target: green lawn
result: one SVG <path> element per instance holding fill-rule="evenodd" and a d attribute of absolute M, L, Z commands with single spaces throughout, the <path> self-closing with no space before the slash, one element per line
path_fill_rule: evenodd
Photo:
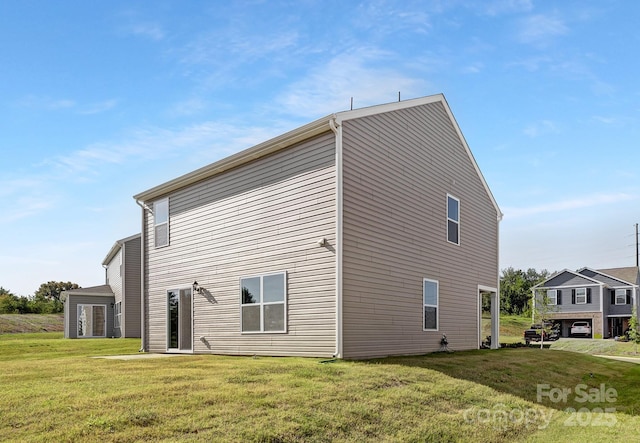
<path fill-rule="evenodd" d="M 136 354 L 140 340 L 124 339 L 64 340 L 59 333 L 0 335 L 0 440 L 13 441 L 237 441 L 272 442 L 387 441 L 439 442 L 444 441 L 508 442 L 515 441 L 590 441 L 635 435 L 640 424 L 640 366 L 575 353 L 527 348 L 461 352 L 355 362 L 346 361 L 326 362 L 310 358 L 270 358 L 195 356 L 124 361 L 89 358 L 97 355 Z M 579 397 L 570 394 L 567 403 L 553 403 L 546 396 L 541 403 L 536 400 L 538 383 L 550 385 L 545 390 L 561 388 L 573 389 L 579 385 L 598 390 L 600 386 L 617 391 L 614 402 L 578 402 Z M 616 413 L 606 416 L 596 408 L 615 407 Z M 571 407 L 580 412 L 573 413 L 564 410 Z"/>

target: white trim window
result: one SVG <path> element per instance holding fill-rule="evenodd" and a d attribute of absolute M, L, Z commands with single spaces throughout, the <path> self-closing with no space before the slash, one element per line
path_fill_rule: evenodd
<path fill-rule="evenodd" d="M 119 328 L 121 327 L 122 307 L 122 302 L 120 301 L 115 303 L 114 308 L 114 328 Z"/>
<path fill-rule="evenodd" d="M 460 200 L 448 194 L 447 195 L 447 241 L 454 244 L 459 245 L 460 243 Z"/>
<path fill-rule="evenodd" d="M 424 278 L 423 281 L 423 331 L 437 331 L 439 326 L 439 311 L 438 307 L 439 303 L 439 285 L 438 281 Z"/>
<path fill-rule="evenodd" d="M 615 304 L 618 305 L 623 305 L 627 304 L 627 290 L 625 289 L 616 289 L 615 292 Z"/>
<path fill-rule="evenodd" d="M 154 231 L 154 244 L 156 248 L 167 246 L 169 245 L 169 198 L 164 198 L 153 203 Z"/>
<path fill-rule="evenodd" d="M 286 323 L 287 314 L 286 310 L 287 284 L 286 272 L 275 273 L 241 278 L 240 283 L 241 323 L 241 332 L 246 333 L 279 333 L 286 332 Z"/>
<path fill-rule="evenodd" d="M 575 291 L 575 304 L 586 304 L 587 302 L 587 289 L 585 288 L 577 288 Z"/>
<path fill-rule="evenodd" d="M 549 305 L 556 305 L 558 304 L 557 299 L 558 290 L 556 289 L 550 289 L 552 290 L 547 290 L 547 301 Z"/>

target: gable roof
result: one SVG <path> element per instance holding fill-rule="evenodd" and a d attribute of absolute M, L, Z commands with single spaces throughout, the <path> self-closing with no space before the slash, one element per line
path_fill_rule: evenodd
<path fill-rule="evenodd" d="M 114 293 L 109 285 L 101 285 L 97 286 L 68 290 L 61 293 L 61 298 L 64 302 L 68 295 L 96 296 L 114 296 Z"/>
<path fill-rule="evenodd" d="M 379 105 L 331 114 L 281 135 L 174 179 L 137 194 L 133 198 L 139 202 L 149 201 L 236 167 L 281 150 L 330 130 L 345 121 L 417 106 L 434 103 L 442 104 L 480 180 L 496 211 L 498 220 L 501 220 L 503 215 L 487 183 L 476 162 L 443 94 L 438 94 L 429 96 Z"/>
<path fill-rule="evenodd" d="M 640 269 L 634 266 L 635 267 L 630 267 L 612 268 L 596 270 L 595 271 L 603 275 L 608 276 L 613 278 L 627 283 L 631 285 L 637 285 L 639 277 Z"/>
<path fill-rule="evenodd" d="M 141 237 L 140 233 L 133 235 L 116 241 L 102 262 L 102 266 L 107 266 L 115 256 L 119 250 L 123 247 L 125 243 L 136 238 Z"/>
<path fill-rule="evenodd" d="M 564 269 L 564 270 L 557 272 L 553 274 L 548 278 L 534 286 L 530 289 L 536 289 L 540 287 L 546 287 L 546 284 L 552 280 L 566 273 L 576 277 L 590 281 L 593 285 L 594 284 L 600 285 L 604 283 L 590 277 L 568 269 Z M 552 287 L 554 286 L 549 286 Z"/>

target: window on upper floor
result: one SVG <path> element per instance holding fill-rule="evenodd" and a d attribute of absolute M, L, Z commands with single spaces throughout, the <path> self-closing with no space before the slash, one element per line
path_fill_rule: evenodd
<path fill-rule="evenodd" d="M 558 292 L 557 288 L 552 290 L 547 290 L 547 300 L 549 305 L 558 305 Z"/>
<path fill-rule="evenodd" d="M 424 278 L 423 281 L 423 330 L 438 330 L 438 325 L 439 285 L 438 281 Z"/>
<path fill-rule="evenodd" d="M 586 304 L 587 302 L 587 288 L 579 288 L 575 289 L 575 304 Z"/>
<path fill-rule="evenodd" d="M 169 198 L 165 198 L 154 202 L 153 206 L 154 226 L 154 244 L 156 248 L 170 245 L 169 244 Z"/>
<path fill-rule="evenodd" d="M 627 290 L 625 289 L 616 289 L 615 292 L 615 304 L 618 305 L 622 305 L 627 304 Z"/>
<path fill-rule="evenodd" d="M 458 245 L 460 244 L 460 200 L 450 195 L 447 195 L 447 238 L 448 242 Z"/>
<path fill-rule="evenodd" d="M 263 333 L 286 332 L 286 272 L 240 278 L 241 295 L 241 332 Z"/>

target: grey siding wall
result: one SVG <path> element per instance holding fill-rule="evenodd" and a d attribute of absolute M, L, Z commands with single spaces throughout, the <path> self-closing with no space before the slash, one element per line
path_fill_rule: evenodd
<path fill-rule="evenodd" d="M 565 288 L 561 289 L 562 293 L 562 304 L 557 306 L 555 312 L 571 313 L 601 311 L 601 303 L 600 305 L 602 286 L 591 286 L 583 285 L 578 287 L 583 287 L 588 289 L 591 294 L 591 302 L 584 304 L 572 304 L 572 288 Z M 604 298 L 609 297 L 608 291 L 605 290 Z"/>
<path fill-rule="evenodd" d="M 331 356 L 335 350 L 335 139 L 333 133 L 328 132 L 302 143 L 170 194 L 170 246 L 154 249 L 152 216 L 147 213 L 146 232 L 147 269 L 145 274 L 147 293 L 145 299 L 147 313 L 148 349 L 153 352 L 164 352 L 167 348 L 167 290 L 188 287 L 196 280 L 206 290 L 201 294 L 194 294 L 193 323 L 194 353 Z M 240 320 L 240 277 L 285 270 L 288 274 L 287 333 L 271 334 L 242 334 Z M 327 247 L 318 247 L 317 240 L 323 236 L 329 241 Z"/>
<path fill-rule="evenodd" d="M 612 304 L 611 300 L 615 293 L 615 289 L 611 289 L 606 291 L 604 301 L 605 311 L 604 311 L 606 315 L 614 315 L 618 316 L 622 315 L 631 316 L 632 310 L 632 304 L 615 305 L 615 297 Z M 633 299 L 632 297 L 633 291 L 632 287 L 623 288 L 628 291 L 631 296 L 631 303 L 633 303 Z"/>
<path fill-rule="evenodd" d="M 141 337 L 141 324 L 142 320 L 141 315 L 141 239 L 138 237 L 127 241 L 124 246 L 124 270 L 123 283 L 124 289 L 122 322 L 123 324 L 123 336 L 129 338 L 137 338 Z"/>
<path fill-rule="evenodd" d="M 442 104 L 435 103 L 344 122 L 344 211 L 343 356 L 349 358 L 422 353 L 439 350 L 442 333 L 446 334 L 453 350 L 478 348 L 478 285 L 498 288 L 498 215 Z M 423 332 L 423 277 L 439 281 L 439 330 Z M 447 192 L 460 200 L 460 245 L 447 243 Z"/>
<path fill-rule="evenodd" d="M 114 312 L 111 304 L 114 303 L 114 297 L 110 296 L 93 296 L 69 295 L 66 300 L 64 308 L 65 312 L 65 338 L 78 338 L 78 321 L 77 308 L 79 304 L 106 305 L 106 313 L 107 317 L 106 322 L 106 337 L 114 337 L 114 330 L 113 326 L 114 322 Z"/>

